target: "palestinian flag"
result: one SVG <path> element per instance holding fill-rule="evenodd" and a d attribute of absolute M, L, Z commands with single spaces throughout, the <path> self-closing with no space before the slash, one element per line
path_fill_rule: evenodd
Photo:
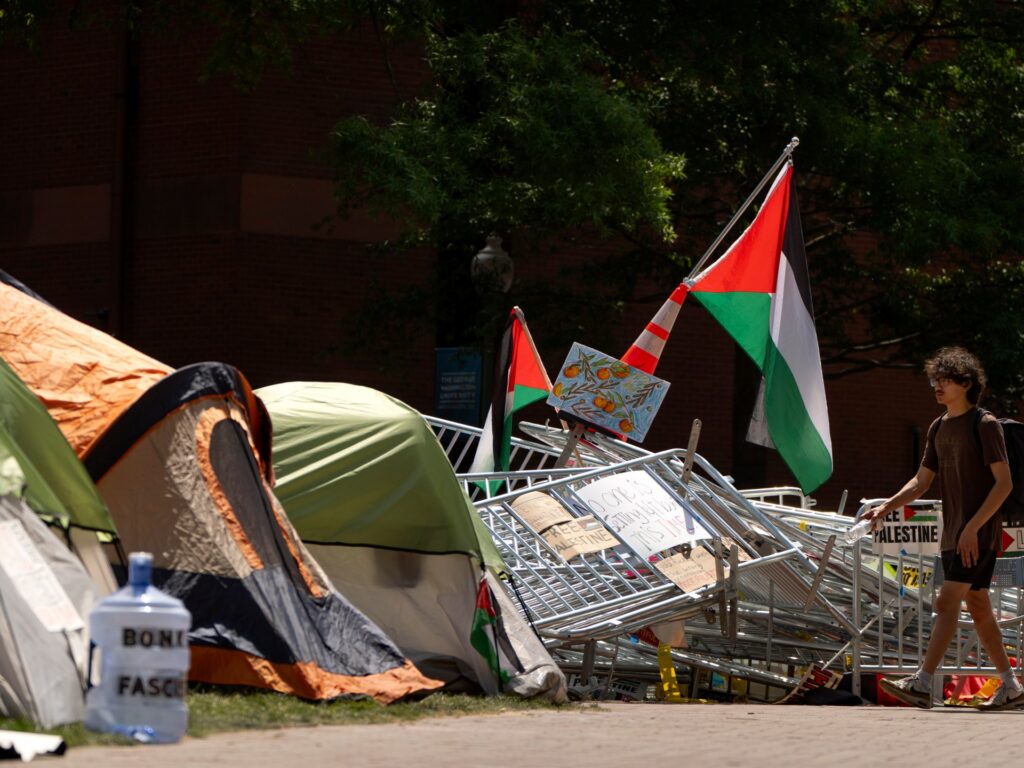
<path fill-rule="evenodd" d="M 513 413 L 526 405 L 546 398 L 551 389 L 551 383 L 541 362 L 522 313 L 517 306 L 511 310 L 500 341 L 494 379 L 495 383 L 491 406 L 487 414 L 475 456 L 469 471 L 473 474 L 509 470 Z"/>
<path fill-rule="evenodd" d="M 906 505 L 903 510 L 904 522 L 922 523 L 927 522 L 938 522 L 939 518 L 935 510 L 931 508 L 927 509 L 916 509 Z"/>
<path fill-rule="evenodd" d="M 814 321 L 804 244 L 792 175 L 792 164 L 787 163 L 776 178 L 755 220 L 723 256 L 690 281 L 690 292 L 715 318 L 757 365 L 763 376 L 763 410 L 768 436 L 806 494 L 820 486 L 832 473 L 832 450 L 823 377 Z"/>
<path fill-rule="evenodd" d="M 494 605 L 494 598 L 485 577 L 481 577 L 470 636 L 471 645 L 484 658 L 498 683 L 500 692 L 509 679 L 509 674 L 503 667 L 500 656 L 498 639 L 501 632 L 500 619 Z"/>

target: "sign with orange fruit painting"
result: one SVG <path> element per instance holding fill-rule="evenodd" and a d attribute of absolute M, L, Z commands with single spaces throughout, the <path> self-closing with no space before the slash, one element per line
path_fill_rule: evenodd
<path fill-rule="evenodd" d="M 669 386 L 668 382 L 626 364 L 616 358 L 578 343 L 574 343 L 555 381 L 546 403 L 581 421 L 640 442 L 644 439 L 663 400 Z"/>

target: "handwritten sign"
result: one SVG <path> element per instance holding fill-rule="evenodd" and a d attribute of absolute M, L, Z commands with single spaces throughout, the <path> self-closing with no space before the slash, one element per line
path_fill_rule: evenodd
<path fill-rule="evenodd" d="M 880 529 L 872 532 L 874 553 L 893 556 L 901 554 L 912 554 L 935 555 L 939 554 L 942 534 L 942 523 L 941 508 L 906 506 L 889 513 L 884 519 Z"/>
<path fill-rule="evenodd" d="M 593 516 L 586 516 L 552 526 L 544 535 L 549 544 L 554 547 L 561 557 L 568 561 L 582 554 L 597 552 L 617 546 L 621 543 Z"/>
<path fill-rule="evenodd" d="M 542 533 L 556 524 L 574 521 L 573 516 L 556 500 L 544 493 L 531 491 L 515 499 L 510 505 L 515 512 L 525 521 L 528 526 L 538 533 Z"/>
<path fill-rule="evenodd" d="M 548 404 L 585 422 L 639 442 L 645 438 L 670 384 L 616 358 L 575 342 L 563 365 L 547 400 Z"/>
<path fill-rule="evenodd" d="M 0 565 L 22 598 L 46 630 L 51 632 L 72 631 L 83 628 L 84 622 L 62 586 L 45 561 L 19 520 L 9 520 L 0 523 Z"/>
<path fill-rule="evenodd" d="M 626 542 L 643 558 L 678 545 L 710 538 L 711 534 L 692 516 L 688 516 L 683 508 L 645 471 L 633 471 L 602 478 L 577 490 L 577 494 L 594 514 L 601 519 L 609 529 Z"/>
<path fill-rule="evenodd" d="M 691 552 L 689 557 L 679 553 L 673 555 L 654 564 L 657 569 L 679 587 L 684 592 L 689 593 L 717 581 L 717 573 L 715 561 L 715 557 L 702 548 L 698 547 Z"/>

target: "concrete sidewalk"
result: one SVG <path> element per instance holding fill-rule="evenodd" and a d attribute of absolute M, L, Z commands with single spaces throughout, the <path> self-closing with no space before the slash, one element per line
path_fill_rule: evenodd
<path fill-rule="evenodd" d="M 779 768 L 895 764 L 902 768 L 940 768 L 955 764 L 1015 763 L 1014 753 L 1022 742 L 1023 712 L 985 713 L 955 707 L 931 710 L 873 707 L 828 707 L 727 704 L 665 704 L 616 702 L 510 714 L 428 719 L 406 724 L 331 726 L 222 734 L 201 739 L 189 738 L 171 746 L 89 747 L 70 750 L 60 764 L 67 767 L 92 766 L 144 768 L 224 766 L 310 768 L 321 765 L 383 767 L 390 766 L 486 766 L 490 768 L 538 766 L 614 766 L 618 768 L 685 766 Z"/>

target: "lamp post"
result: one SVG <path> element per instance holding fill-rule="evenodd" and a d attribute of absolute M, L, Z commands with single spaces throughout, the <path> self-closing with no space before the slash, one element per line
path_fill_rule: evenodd
<path fill-rule="evenodd" d="M 504 315 L 505 296 L 513 286 L 514 266 L 512 258 L 501 246 L 502 238 L 493 232 L 486 238 L 486 246 L 475 254 L 471 263 L 471 279 L 480 298 L 479 327 L 480 345 L 482 353 L 482 393 L 480 415 L 481 424 L 489 405 L 488 400 L 495 382 L 495 343 L 491 340 L 497 332 L 495 327 Z"/>
<path fill-rule="evenodd" d="M 471 274 L 472 280 L 478 292 L 484 295 L 494 293 L 507 294 L 512 285 L 514 274 L 514 265 L 510 256 L 501 246 L 502 238 L 495 233 L 491 233 L 486 239 L 486 246 L 474 256 L 471 265 Z"/>

